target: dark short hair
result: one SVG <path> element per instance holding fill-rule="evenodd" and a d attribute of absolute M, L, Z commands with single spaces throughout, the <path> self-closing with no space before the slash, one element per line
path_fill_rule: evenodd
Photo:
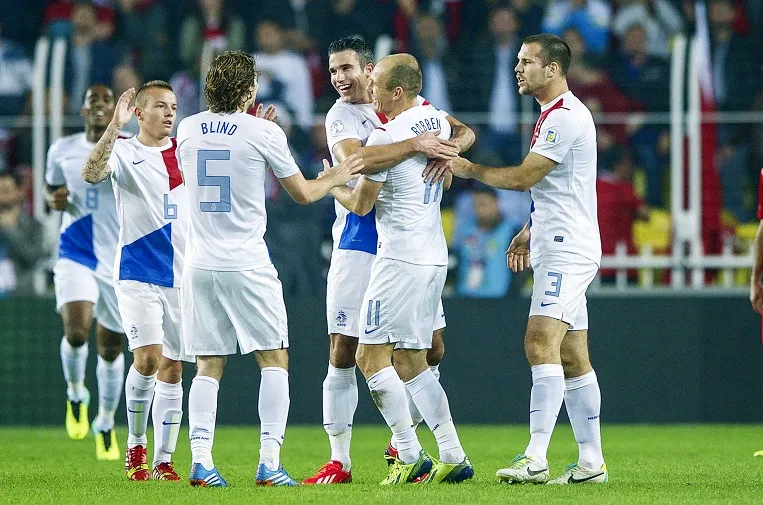
<path fill-rule="evenodd" d="M 539 44 L 544 65 L 555 62 L 560 66 L 562 75 L 566 76 L 570 67 L 571 57 L 571 51 L 567 43 L 562 39 L 556 35 L 543 33 L 545 34 L 530 35 L 523 40 L 523 44 Z"/>
<path fill-rule="evenodd" d="M 407 97 L 411 98 L 419 94 L 422 88 L 422 82 L 423 80 L 422 73 L 418 64 L 400 63 L 389 69 L 389 75 L 386 88 L 391 91 L 396 87 L 401 87 L 404 91 Z"/>
<path fill-rule="evenodd" d="M 232 113 L 237 111 L 240 106 L 248 101 L 252 95 L 252 88 L 255 84 L 257 71 L 254 57 L 242 51 L 227 51 L 214 58 L 206 77 L 204 89 L 204 96 L 210 111 L 216 113 Z"/>
<path fill-rule="evenodd" d="M 355 52 L 358 56 L 361 67 L 374 63 L 373 53 L 370 47 L 361 39 L 357 37 L 344 37 L 330 43 L 328 50 L 328 55 L 350 50 Z"/>
<path fill-rule="evenodd" d="M 161 80 L 153 80 L 145 83 L 137 90 L 135 97 L 135 102 L 136 106 L 142 107 L 142 105 L 137 105 L 143 100 L 147 90 L 156 88 L 165 89 L 174 92 L 173 88 L 171 86 L 168 82 Z"/>

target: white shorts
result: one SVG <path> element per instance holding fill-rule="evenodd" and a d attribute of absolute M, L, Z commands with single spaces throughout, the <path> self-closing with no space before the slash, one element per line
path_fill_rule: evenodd
<path fill-rule="evenodd" d="M 115 290 L 123 323 L 130 351 L 149 345 L 162 345 L 162 355 L 169 359 L 187 361 L 194 361 L 193 357 L 185 353 L 181 321 L 180 298 L 180 288 L 171 288 L 130 280 L 121 280 L 116 283 Z"/>
<path fill-rule="evenodd" d="M 582 256 L 572 253 L 546 253 L 533 265 L 534 273 L 533 291 L 529 315 L 547 316 L 568 323 L 570 330 L 583 330 L 588 329 L 588 323 L 587 302 L 585 294 L 588 287 L 594 278 L 599 268 L 596 263 Z"/>
<path fill-rule="evenodd" d="M 357 338 L 359 334 L 359 318 L 362 312 L 361 304 L 369 284 L 372 265 L 376 256 L 362 251 L 336 249 L 332 252 L 331 263 L 327 278 L 327 294 L 326 298 L 327 314 L 327 325 L 329 334 L 339 334 Z M 446 326 L 444 311 L 440 300 L 433 331 L 441 329 Z"/>
<path fill-rule="evenodd" d="M 363 332 L 358 336 L 361 344 L 378 344 L 395 343 L 397 348 L 416 349 L 430 349 L 432 341 L 432 331 L 435 321 L 439 316 L 438 307 L 447 274 L 447 266 L 416 265 L 388 258 L 377 258 L 372 265 L 369 285 L 363 300 L 364 316 L 361 326 Z"/>
<path fill-rule="evenodd" d="M 219 356 L 235 354 L 238 346 L 242 355 L 257 350 L 268 350 L 288 348 L 288 335 L 287 318 L 281 284 L 274 266 L 269 265 L 259 269 L 244 271 L 214 271 L 185 267 L 183 275 L 182 304 L 184 331 L 187 353 L 192 355 Z"/>
<path fill-rule="evenodd" d="M 69 302 L 85 301 L 93 303 L 94 307 L 93 311 L 94 317 L 99 324 L 110 331 L 118 333 L 124 333 L 115 292 L 111 283 L 95 274 L 93 270 L 81 264 L 66 258 L 59 258 L 56 262 L 53 269 L 56 300 L 56 310 L 60 312 L 61 307 Z"/>

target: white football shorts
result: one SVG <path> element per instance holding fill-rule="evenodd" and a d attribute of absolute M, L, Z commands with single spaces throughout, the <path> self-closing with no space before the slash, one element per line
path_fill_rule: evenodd
<path fill-rule="evenodd" d="M 130 350 L 149 345 L 162 345 L 162 353 L 164 357 L 174 360 L 194 361 L 193 357 L 186 354 L 182 331 L 180 301 L 180 288 L 171 288 L 130 280 L 121 280 L 116 282 L 115 289 L 124 328 Z"/>
<path fill-rule="evenodd" d="M 533 290 L 529 315 L 547 316 L 568 323 L 570 330 L 583 330 L 588 329 L 588 321 L 587 302 L 585 294 L 588 287 L 594 278 L 599 268 L 595 262 L 575 253 L 549 252 L 540 257 L 533 265 Z"/>
<path fill-rule="evenodd" d="M 56 309 L 59 313 L 62 306 L 70 302 L 85 301 L 94 303 L 93 314 L 99 324 L 110 331 L 118 333 L 124 333 L 117 300 L 113 285 L 107 280 L 102 278 L 89 268 L 68 258 L 59 258 L 56 262 L 53 269 L 56 300 Z"/>
<path fill-rule="evenodd" d="M 238 346 L 242 355 L 256 351 L 288 348 L 288 336 L 287 317 L 282 291 L 282 286 L 275 268 L 272 264 L 265 267 L 246 271 L 215 271 L 186 267 L 183 274 L 182 304 L 184 329 L 187 353 L 192 355 L 219 356 L 235 354 Z"/>
<path fill-rule="evenodd" d="M 433 327 L 436 319 L 441 317 L 438 308 L 447 274 L 447 266 L 418 265 L 387 258 L 377 258 L 372 265 L 370 282 L 362 303 L 363 310 L 359 340 L 363 344 L 378 344 L 395 343 L 397 348 L 414 349 L 431 349 Z"/>
<path fill-rule="evenodd" d="M 359 318 L 363 313 L 362 302 L 369 284 L 372 265 L 376 256 L 362 251 L 336 249 L 332 252 L 331 263 L 327 278 L 327 294 L 326 298 L 327 314 L 327 325 L 329 334 L 339 334 L 357 338 L 359 334 Z M 438 313 L 434 323 L 433 332 L 446 326 L 444 310 L 440 299 Z"/>

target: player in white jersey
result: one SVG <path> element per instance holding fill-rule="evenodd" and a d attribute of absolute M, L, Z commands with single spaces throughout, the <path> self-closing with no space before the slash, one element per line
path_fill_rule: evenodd
<path fill-rule="evenodd" d="M 115 288 L 122 320 L 134 360 L 125 382 L 125 395 L 129 430 L 125 466 L 129 480 L 147 480 L 153 475 L 154 480 L 180 480 L 173 468 L 171 457 L 175 449 L 182 415 L 182 360 L 188 360 L 183 342 L 180 316 L 180 283 L 188 222 L 186 192 L 175 155 L 176 141 L 169 137 L 175 120 L 177 104 L 172 88 L 165 81 L 149 81 L 136 92 L 131 88 L 120 97 L 110 124 L 90 155 L 81 173 L 87 182 L 99 182 L 110 176 L 114 189 L 120 229 L 114 268 Z M 150 408 L 154 427 L 153 473 L 148 471 L 146 430 Z M 140 129 L 137 137 L 117 140 L 120 130 L 135 112 Z M 134 96 L 135 105 L 129 105 Z"/>
<path fill-rule="evenodd" d="M 532 367 L 533 383 L 530 404 L 530 442 L 525 452 L 514 458 L 508 467 L 497 471 L 498 478 L 507 482 L 527 482 L 557 484 L 606 483 L 608 475 L 601 448 L 600 425 L 600 392 L 596 375 L 591 366 L 588 350 L 588 318 L 585 292 L 598 271 L 601 255 L 601 248 L 597 217 L 596 186 L 597 155 L 595 126 L 589 110 L 568 89 L 566 75 L 570 62 L 570 49 L 558 36 L 542 34 L 525 38 L 518 55 L 519 61 L 515 68 L 520 94 L 534 96 L 541 106 L 541 113 L 532 138 L 530 152 L 519 167 L 484 167 L 459 158 L 454 164 L 454 175 L 474 178 L 494 187 L 524 191 L 530 189 L 533 203 L 529 222 L 513 239 L 507 251 L 507 266 L 516 272 L 532 266 L 534 273 L 534 286 L 525 342 L 526 356 Z M 550 481 L 546 453 L 557 416 L 564 401 L 579 448 L 579 461 L 569 466 L 562 476 Z"/>
<path fill-rule="evenodd" d="M 358 215 L 367 215 L 376 206 L 376 222 L 379 236 L 377 254 L 372 265 L 369 283 L 361 307 L 364 312 L 357 353 L 358 365 L 366 379 L 373 398 L 397 441 L 397 455 L 382 485 L 416 482 L 459 482 L 473 477 L 473 469 L 461 446 L 451 416 L 445 392 L 427 363 L 426 354 L 432 343 L 432 327 L 438 314 L 438 306 L 447 273 L 448 254 L 440 214 L 440 204 L 443 184 L 449 184 L 452 177 L 449 173 L 444 182 L 431 183 L 420 177 L 427 164 L 426 156 L 414 156 L 383 171 L 362 177 L 354 189 L 347 187 L 336 188 L 331 192 L 341 204 Z M 367 146 L 387 145 L 418 136 L 425 132 L 436 132 L 442 138 L 450 138 L 451 129 L 444 114 L 428 104 L 417 105 L 417 95 L 422 85 L 422 74 L 416 59 L 404 53 L 381 59 L 372 72 L 370 89 L 375 110 L 384 114 L 391 120 L 368 137 Z M 439 461 L 435 467 L 419 443 L 406 398 L 406 389 L 435 436 L 439 449 Z"/>
<path fill-rule="evenodd" d="M 124 357 L 122 351 L 124 335 L 113 286 L 112 273 L 119 226 L 112 187 L 108 182 L 95 186 L 84 181 L 81 176 L 81 169 L 95 143 L 104 132 L 113 113 L 115 101 L 112 91 L 106 86 L 96 84 L 87 89 L 81 111 L 86 131 L 58 139 L 49 147 L 46 165 L 47 200 L 52 209 L 63 211 L 58 256 L 54 269 L 56 307 L 63 321 L 64 333 L 60 346 L 62 366 L 67 384 L 66 430 L 71 439 L 83 439 L 89 431 L 88 409 L 90 394 L 84 384 L 88 353 L 88 338 L 95 317 L 98 355 L 96 373 L 98 387 L 99 411 L 93 425 L 96 441 L 96 457 L 100 460 L 118 460 L 120 455 L 114 428 L 114 416 L 120 400 L 124 377 Z"/>
<path fill-rule="evenodd" d="M 377 234 L 374 213 L 359 217 L 336 203 L 336 219 L 333 226 L 333 249 L 327 284 L 327 320 L 330 343 L 330 358 L 327 375 L 323 385 L 323 426 L 328 435 L 331 448 L 331 459 L 312 476 L 305 480 L 304 484 L 334 484 L 351 482 L 350 442 L 353 419 L 357 404 L 357 385 L 355 371 L 355 354 L 358 342 L 359 307 L 366 290 L 377 246 Z M 374 67 L 371 49 L 359 38 L 350 37 L 336 40 L 329 46 L 329 68 L 332 83 L 340 97 L 326 116 L 326 134 L 333 161 L 337 163 L 354 153 L 362 154 L 364 161 L 363 173 L 372 173 L 389 167 L 415 155 L 442 160 L 447 160 L 470 147 L 474 140 L 474 132 L 451 116 L 446 117 L 454 133 L 449 140 L 441 139 L 430 132 L 386 146 L 365 146 L 366 140 L 373 130 L 387 120 L 385 115 L 375 112 L 368 89 L 368 80 Z M 437 378 L 444 349 L 442 339 L 445 323 L 444 313 L 441 306 L 434 328 L 432 346 L 426 356 Z M 395 448 L 393 439 L 385 452 L 389 463 L 394 462 Z M 409 398 L 414 423 L 419 424 L 423 418 Z"/>
<path fill-rule="evenodd" d="M 257 86 L 255 62 L 251 56 L 239 51 L 225 52 L 214 59 L 206 78 L 204 93 L 209 110 L 183 119 L 178 128 L 178 156 L 188 186 L 190 225 L 182 293 L 183 320 L 187 352 L 196 356 L 197 370 L 189 395 L 189 416 L 192 457 L 190 485 L 224 487 L 228 485 L 214 465 L 212 452 L 219 385 L 228 355 L 254 352 L 261 374 L 258 411 L 261 422 L 260 456 L 255 483 L 264 486 L 297 486 L 280 463 L 280 449 L 283 442 L 289 408 L 287 320 L 281 285 L 264 240 L 266 225 L 265 182 L 268 165 L 286 191 L 300 204 L 307 204 L 325 197 L 331 188 L 348 183 L 363 166 L 355 156 L 325 172 L 320 180 L 306 181 L 291 155 L 285 133 L 276 123 L 245 113 L 255 101 Z M 265 118 L 275 116 L 271 108 Z"/>

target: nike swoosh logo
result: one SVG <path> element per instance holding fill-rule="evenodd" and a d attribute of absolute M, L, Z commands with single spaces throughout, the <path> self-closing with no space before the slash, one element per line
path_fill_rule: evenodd
<path fill-rule="evenodd" d="M 535 412 L 540 412 L 541 410 L 542 409 L 538 409 L 534 410 L 531 410 L 530 413 L 531 414 Z"/>
<path fill-rule="evenodd" d="M 581 479 L 576 479 L 571 475 L 569 479 L 568 478 L 568 482 L 572 484 L 585 482 L 593 479 L 599 477 L 604 474 L 604 472 L 600 472 L 600 473 Z M 529 473 L 529 468 L 528 471 Z"/>
<path fill-rule="evenodd" d="M 136 411 L 130 410 L 128 407 L 127 411 L 128 409 L 128 412 L 133 413 L 141 413 L 144 411 Z"/>
<path fill-rule="evenodd" d="M 161 423 L 164 425 L 176 425 L 181 423 L 177 422 L 178 423 L 164 421 Z"/>
<path fill-rule="evenodd" d="M 361 124 L 363 125 L 367 122 L 369 121 L 367 120 L 363 120 Z"/>
<path fill-rule="evenodd" d="M 145 161 L 145 159 L 143 160 L 141 160 L 137 162 L 132 162 L 133 165 L 137 165 Z"/>
<path fill-rule="evenodd" d="M 535 471 L 531 470 L 528 466 L 527 471 L 528 475 L 533 476 L 534 476 L 547 471 L 548 469 L 548 468 Z"/>
<path fill-rule="evenodd" d="M 370 330 L 364 330 L 365 334 L 368 334 L 373 333 L 373 332 L 378 330 L 380 328 L 375 328 L 369 331 Z"/>
<path fill-rule="evenodd" d="M 544 303 L 546 302 L 541 302 L 540 306 L 543 307 L 544 307 L 556 304 L 556 302 Z"/>

